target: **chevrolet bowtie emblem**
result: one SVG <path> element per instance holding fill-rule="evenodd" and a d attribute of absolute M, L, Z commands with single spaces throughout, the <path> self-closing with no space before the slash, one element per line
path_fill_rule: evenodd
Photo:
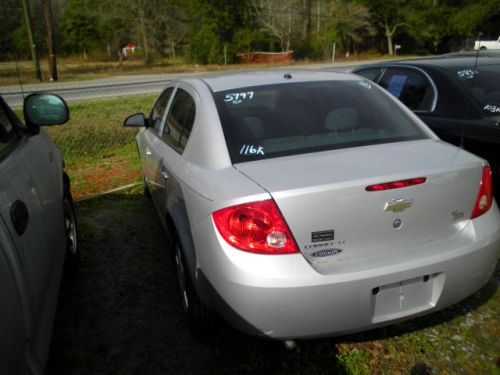
<path fill-rule="evenodd" d="M 384 211 L 401 212 L 412 206 L 414 200 L 401 198 L 402 199 L 394 199 L 390 201 L 385 203 Z"/>

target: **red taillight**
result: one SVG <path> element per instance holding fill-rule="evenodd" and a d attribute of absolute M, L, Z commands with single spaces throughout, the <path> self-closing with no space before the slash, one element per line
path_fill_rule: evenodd
<path fill-rule="evenodd" d="M 216 227 L 223 238 L 232 246 L 245 251 L 263 254 L 281 254 L 294 253 L 298 252 L 298 248 L 288 227 L 274 201 L 271 199 L 268 200 L 248 203 L 225 208 L 217 211 L 212 214 Z"/>
<path fill-rule="evenodd" d="M 425 183 L 427 179 L 424 177 L 420 177 L 416 178 L 409 179 L 396 181 L 381 183 L 368 186 L 364 189 L 367 191 L 379 191 L 388 190 L 406 187 Z"/>
<path fill-rule="evenodd" d="M 484 166 L 482 173 L 482 179 L 480 184 L 477 198 L 470 219 L 476 218 L 480 216 L 488 211 L 492 204 L 493 198 L 493 188 L 492 183 L 491 170 L 489 166 Z"/>

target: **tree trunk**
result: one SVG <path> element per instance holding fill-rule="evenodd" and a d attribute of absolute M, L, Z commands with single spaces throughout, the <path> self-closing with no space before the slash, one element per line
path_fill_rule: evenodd
<path fill-rule="evenodd" d="M 385 35 L 387 39 L 388 53 L 391 57 L 394 53 L 393 46 L 393 39 L 392 41 L 393 33 L 390 29 L 386 18 L 385 21 Z"/>
<path fill-rule="evenodd" d="M 394 54 L 393 50 L 393 46 L 392 35 L 390 33 L 386 33 L 387 42 L 388 48 L 388 53 L 391 57 Z"/>
<path fill-rule="evenodd" d="M 286 51 L 288 51 L 290 50 L 291 36 L 291 7 L 290 5 L 288 12 L 288 33 L 287 38 Z"/>
<path fill-rule="evenodd" d="M 317 7 L 317 39 L 318 43 L 320 39 L 321 25 L 321 17 L 320 13 L 321 9 L 321 2 L 322 1 L 318 0 Z"/>
<path fill-rule="evenodd" d="M 147 34 L 145 24 L 145 14 L 143 6 L 139 6 L 139 17 L 142 36 L 143 42 L 144 57 L 144 61 L 146 66 L 149 66 L 151 62 L 150 54 L 148 44 Z"/>
<path fill-rule="evenodd" d="M 303 0 L 303 37 L 308 43 L 310 40 L 311 29 L 312 27 L 311 14 L 312 0 Z"/>
<path fill-rule="evenodd" d="M 47 30 L 48 52 L 50 76 L 50 81 L 57 81 L 58 79 L 57 67 L 54 40 L 52 21 L 52 15 L 50 3 L 50 0 L 45 0 L 44 5 L 46 24 Z"/>

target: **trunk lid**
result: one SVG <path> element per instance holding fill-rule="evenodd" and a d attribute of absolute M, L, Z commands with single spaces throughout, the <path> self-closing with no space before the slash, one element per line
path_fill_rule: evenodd
<path fill-rule="evenodd" d="M 482 172 L 482 163 L 480 159 L 464 151 L 438 140 L 423 140 L 361 147 L 250 162 L 234 165 L 238 170 L 270 193 L 281 211 L 302 253 L 314 268 L 323 273 L 331 273 L 339 261 L 355 259 L 389 251 L 408 252 L 415 246 L 447 237 L 463 229 L 469 218 L 477 195 Z M 366 186 L 387 182 L 410 179 L 425 176 L 426 183 L 408 187 L 381 191 L 366 191 Z"/>

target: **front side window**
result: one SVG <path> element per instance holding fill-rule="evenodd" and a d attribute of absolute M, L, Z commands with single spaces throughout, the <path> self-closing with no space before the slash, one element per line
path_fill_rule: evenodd
<path fill-rule="evenodd" d="M 414 111 L 433 111 L 434 99 L 435 94 L 432 85 L 427 77 L 422 73 L 416 70 L 400 68 L 388 68 L 379 82 L 379 84 L 402 102 L 409 108 Z"/>
<path fill-rule="evenodd" d="M 492 116 L 500 116 L 500 64 L 490 64 L 486 65 L 482 64 L 474 68 L 474 66 L 458 66 L 450 68 L 449 69 L 453 78 L 457 82 L 471 94 L 479 103 L 484 114 Z"/>
<path fill-rule="evenodd" d="M 0 155 L 2 155 L 5 150 L 19 138 L 18 134 L 17 134 L 10 118 L 8 117 L 6 109 L 0 104 Z"/>
<path fill-rule="evenodd" d="M 184 90 L 179 88 L 173 100 L 167 117 L 166 124 L 162 137 L 168 144 L 181 151 L 185 148 L 188 139 L 194 122 L 196 110 L 194 101 L 191 95 Z"/>
<path fill-rule="evenodd" d="M 156 102 L 151 112 L 149 119 L 149 126 L 157 133 L 159 133 L 164 117 L 170 97 L 173 91 L 173 87 L 166 89 L 159 97 Z"/>
<path fill-rule="evenodd" d="M 423 130 L 398 106 L 380 89 L 367 81 L 326 81 L 279 84 L 266 86 L 248 87 L 213 93 L 232 162 L 237 163 L 253 160 L 375 144 L 427 138 Z"/>

